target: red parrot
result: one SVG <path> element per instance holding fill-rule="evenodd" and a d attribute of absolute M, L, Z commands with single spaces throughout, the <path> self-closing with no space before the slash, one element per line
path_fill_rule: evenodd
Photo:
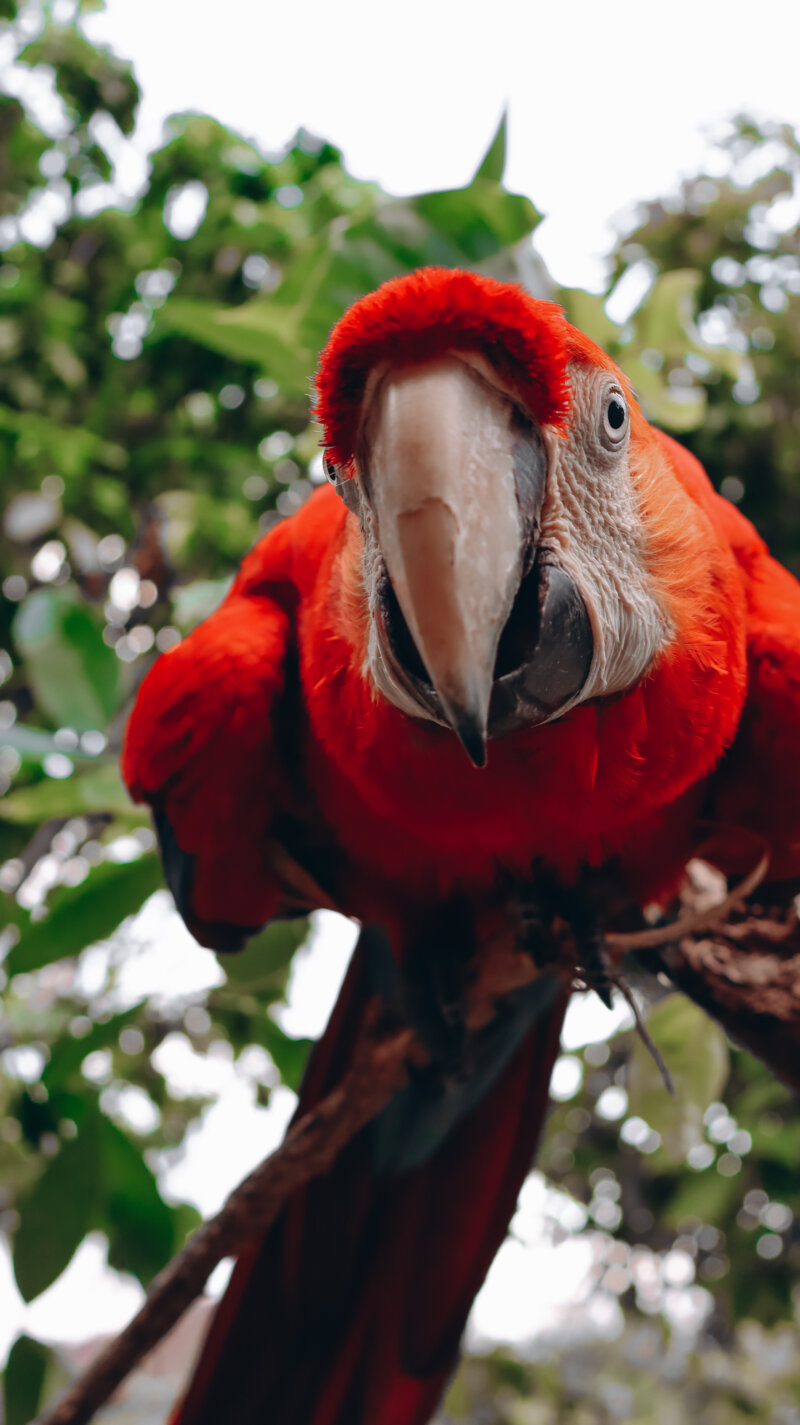
<path fill-rule="evenodd" d="M 565 916 L 592 928 L 585 886 L 605 869 L 638 905 L 672 891 L 710 822 L 721 828 L 709 853 L 729 874 L 747 870 L 766 844 L 775 880 L 800 870 L 800 591 L 798 583 L 774 561 L 750 524 L 714 491 L 697 460 L 644 419 L 626 376 L 552 304 L 475 273 L 427 268 L 389 282 L 354 305 L 335 327 L 320 360 L 315 391 L 330 485 L 256 544 L 220 609 L 155 664 L 144 681 L 127 732 L 122 771 L 133 796 L 153 807 L 168 882 L 191 932 L 206 946 L 231 951 L 272 918 L 313 906 L 315 887 L 389 944 L 411 1007 L 444 1056 L 464 961 L 480 952 L 481 928 L 535 872 L 552 887 Z M 495 1024 L 468 1071 L 415 1081 L 240 1258 L 185 1399 L 173 1419 L 181 1425 L 424 1425 L 453 1370 L 469 1307 L 503 1238 L 540 1135 L 565 1001 L 559 980 L 545 976 Z M 341 1079 L 377 970 L 364 935 L 329 1025 L 310 1062 L 298 1108 L 303 1113 Z"/>

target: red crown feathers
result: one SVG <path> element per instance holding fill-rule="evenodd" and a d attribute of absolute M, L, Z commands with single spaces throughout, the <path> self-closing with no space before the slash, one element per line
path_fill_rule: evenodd
<path fill-rule="evenodd" d="M 498 375 L 518 396 L 537 421 L 563 428 L 569 405 L 566 371 L 569 327 L 559 306 L 530 297 L 521 287 L 466 271 L 424 267 L 408 276 L 393 279 L 354 304 L 337 323 L 322 354 L 316 378 L 316 415 L 323 428 L 325 446 L 332 463 L 342 469 L 354 453 L 361 402 L 368 373 L 379 361 L 422 361 L 450 349 L 478 351 L 489 361 Z"/>

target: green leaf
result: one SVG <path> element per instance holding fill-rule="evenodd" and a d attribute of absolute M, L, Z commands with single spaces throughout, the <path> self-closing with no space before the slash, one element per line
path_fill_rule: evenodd
<path fill-rule="evenodd" d="M 27 1302 L 48 1288 L 66 1267 L 92 1223 L 98 1191 L 100 1160 L 95 1115 L 88 1115 L 82 1124 L 77 1137 L 64 1143 L 56 1156 L 48 1160 L 44 1170 L 27 1194 L 17 1201 L 19 1225 L 14 1236 L 13 1249 L 14 1270 L 19 1290 Z"/>
<path fill-rule="evenodd" d="M 136 82 L 128 64 L 118 59 L 106 49 L 93 46 L 75 26 L 50 25 L 31 43 L 24 48 L 19 57 L 20 62 L 29 65 L 47 64 L 54 70 L 57 88 L 75 122 L 99 109 L 108 111 L 125 135 L 132 131 L 138 95 Z"/>
<path fill-rule="evenodd" d="M 77 886 L 59 889 L 52 895 L 46 917 L 23 926 L 18 944 L 9 952 L 5 967 L 9 975 L 36 970 L 54 961 L 77 954 L 88 945 L 109 938 L 125 917 L 135 913 L 149 896 L 163 884 L 159 860 L 153 853 L 128 863 L 103 862 L 92 870 L 86 880 Z"/>
<path fill-rule="evenodd" d="M 64 1144 L 17 1206 L 20 1217 L 13 1248 L 14 1269 L 20 1291 L 28 1301 L 47 1288 L 65 1268 L 88 1230 L 99 1229 L 108 1235 L 110 1266 L 133 1273 L 145 1286 L 173 1255 L 179 1234 L 188 1223 L 185 1205 L 173 1210 L 161 1197 L 153 1174 L 130 1138 L 94 1107 L 82 1116 L 77 1137 Z"/>
<path fill-rule="evenodd" d="M 47 779 L 8 794 L 0 800 L 0 818 L 6 821 L 26 825 L 54 818 L 82 815 L 88 812 L 110 812 L 141 822 L 144 816 L 133 807 L 121 781 L 116 764 L 105 762 L 65 779 Z"/>
<path fill-rule="evenodd" d="M 113 650 L 103 642 L 101 626 L 85 604 L 77 602 L 77 593 L 71 588 L 56 590 L 41 588 L 29 595 L 16 614 L 12 627 L 15 642 L 25 661 L 27 675 L 39 706 L 57 726 L 69 726 L 80 732 L 105 727 L 116 709 L 119 696 L 120 664 Z"/>
<path fill-rule="evenodd" d="M 626 355 L 623 362 L 625 371 L 631 381 L 646 417 L 655 423 L 679 434 L 697 429 L 702 423 L 707 408 L 707 396 L 704 388 L 673 388 L 656 372 L 644 366 L 636 354 L 632 353 Z"/>
<path fill-rule="evenodd" d="M 42 1082 L 50 1095 L 61 1089 L 73 1074 L 77 1073 L 84 1059 L 92 1052 L 115 1044 L 122 1029 L 139 1019 L 141 1004 L 137 1005 L 102 1022 L 95 1023 L 89 1033 L 78 1039 L 70 1034 L 63 1034 L 52 1044 L 49 1058 L 42 1075 Z"/>
<path fill-rule="evenodd" d="M 127 453 L 121 446 L 103 439 L 85 427 L 68 425 L 51 420 L 40 412 L 24 412 L 16 410 L 0 402 L 0 430 L 18 435 L 23 443 L 35 444 L 37 452 L 44 452 L 57 462 L 65 475 L 84 476 L 95 462 L 114 469 L 123 468 L 127 461 Z"/>
<path fill-rule="evenodd" d="M 660 353 L 666 364 L 682 365 L 687 352 L 692 351 L 704 357 L 715 370 L 735 380 L 741 373 L 743 356 L 723 346 L 712 346 L 702 341 L 695 325 L 697 299 L 702 279 L 700 272 L 689 268 L 681 268 L 659 274 L 633 320 L 635 340 L 631 348 L 624 353 L 622 362 L 649 419 L 680 434 L 698 429 L 704 421 L 707 407 L 707 392 L 701 385 L 691 388 L 671 386 L 661 373 L 641 361 L 641 352 L 653 349 Z"/>
<path fill-rule="evenodd" d="M 683 359 L 687 345 L 687 333 L 693 324 L 696 307 L 697 294 L 701 281 L 700 273 L 692 269 L 681 269 L 662 274 L 656 278 L 637 315 L 635 324 L 638 338 L 644 345 L 660 351 L 665 357 L 672 356 Z"/>
<path fill-rule="evenodd" d="M 45 757 L 60 750 L 52 735 L 44 731 L 21 724 L 16 723 L 0 733 L 0 746 L 8 746 L 15 749 L 23 762 L 41 765 Z M 85 754 L 75 751 L 70 754 L 72 760 L 78 759 L 86 760 Z"/>
<path fill-rule="evenodd" d="M 775 1163 L 794 1171 L 800 1159 L 800 1122 L 789 1118 L 777 1132 L 766 1132 L 758 1119 L 752 1122 L 751 1133 L 753 1144 L 753 1154 L 762 1162 Z"/>
<path fill-rule="evenodd" d="M 452 244 L 456 260 L 480 263 L 495 255 L 503 248 L 515 244 L 533 232 L 541 219 L 534 205 L 525 197 L 508 193 L 490 180 L 478 178 L 468 188 L 425 194 L 412 201 L 415 209 L 438 234 Z"/>
<path fill-rule="evenodd" d="M 314 1041 L 306 1038 L 296 1039 L 285 1034 L 270 1016 L 265 1014 L 262 1024 L 263 1044 L 271 1056 L 281 1076 L 283 1083 L 296 1092 L 299 1088 Z"/>
<path fill-rule="evenodd" d="M 27 1425 L 37 1416 L 44 1401 L 44 1387 L 49 1368 L 54 1358 L 50 1347 L 26 1335 L 20 1335 L 10 1350 L 3 1377 L 4 1411 L 3 1415 L 4 1425 Z"/>
<path fill-rule="evenodd" d="M 507 122 L 507 111 L 504 111 L 486 153 L 474 175 L 475 179 L 487 179 L 497 183 L 502 181 L 505 166 L 506 154 Z"/>
<path fill-rule="evenodd" d="M 686 1171 L 677 1179 L 674 1193 L 662 1208 L 659 1215 L 663 1224 L 677 1228 L 683 1222 L 690 1217 L 706 1223 L 716 1224 L 725 1222 L 734 1203 L 739 1204 L 742 1196 L 741 1181 L 735 1177 L 724 1177 L 711 1165 L 708 1169 L 697 1173 Z"/>
<path fill-rule="evenodd" d="M 213 580 L 196 580 L 175 590 L 173 600 L 173 620 L 182 631 L 189 631 L 206 618 L 220 605 L 231 587 L 233 581 L 228 578 Z"/>
<path fill-rule="evenodd" d="M 269 987 L 278 972 L 287 968 L 295 952 L 306 940 L 309 930 L 309 920 L 304 919 L 274 921 L 249 941 L 245 949 L 238 953 L 218 956 L 219 962 L 229 981 L 253 991 L 261 987 Z"/>
<path fill-rule="evenodd" d="M 675 1097 L 670 1096 L 651 1053 L 638 1037 L 634 1037 L 628 1064 L 627 1088 L 630 1114 L 644 1119 L 661 1136 L 661 1146 L 651 1160 L 675 1163 L 684 1160 L 689 1150 L 703 1140 L 703 1114 L 709 1103 L 719 1098 L 729 1075 L 729 1053 L 725 1034 L 704 1012 L 682 995 L 671 994 L 657 1004 L 648 1017 L 647 1029 L 663 1058 L 674 1083 Z"/>
<path fill-rule="evenodd" d="M 296 318 L 268 299 L 253 299 L 236 308 L 221 308 L 212 302 L 199 299 L 183 298 L 170 300 L 156 315 L 155 327 L 157 335 L 179 333 L 220 354 L 256 365 L 269 372 L 279 374 L 282 388 L 304 393 L 316 354 L 311 349 L 298 349 L 295 344 Z"/>
<path fill-rule="evenodd" d="M 578 289 L 559 288 L 557 296 L 559 302 L 563 304 L 569 321 L 606 350 L 619 337 L 619 329 L 607 316 L 604 309 L 604 298 Z"/>
<path fill-rule="evenodd" d="M 100 1117 L 97 1126 L 102 1178 L 102 1191 L 99 1204 L 101 1219 L 99 1223 L 109 1236 L 109 1264 L 118 1270 L 130 1272 L 146 1285 L 171 1257 L 176 1245 L 173 1212 L 161 1198 L 154 1175 L 143 1159 L 142 1152 L 121 1129 L 104 1117 Z"/>

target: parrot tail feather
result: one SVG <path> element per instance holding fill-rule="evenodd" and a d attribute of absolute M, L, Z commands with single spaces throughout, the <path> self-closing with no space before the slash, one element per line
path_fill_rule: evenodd
<path fill-rule="evenodd" d="M 226 1293 L 217 1310 L 192 1381 L 170 1424 L 303 1425 L 423 1425 L 432 1415 L 457 1361 L 459 1344 L 472 1302 L 504 1237 L 545 1121 L 551 1070 L 558 1048 L 566 996 L 553 984 L 546 995 L 524 997 L 501 1022 L 502 1037 L 484 1041 L 472 1080 L 436 1096 L 429 1085 L 413 1083 L 346 1146 L 329 1172 L 294 1195 L 262 1240 L 240 1257 Z M 309 1064 L 297 1114 L 305 1112 L 340 1081 L 374 986 L 363 932 L 331 1021 Z M 390 1151 L 393 1138 L 402 1140 L 397 1152 Z"/>

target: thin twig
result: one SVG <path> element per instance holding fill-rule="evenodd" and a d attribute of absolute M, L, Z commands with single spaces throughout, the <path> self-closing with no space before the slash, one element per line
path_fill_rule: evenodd
<path fill-rule="evenodd" d="M 621 976 L 614 976 L 611 982 L 623 996 L 633 1013 L 636 1032 L 648 1051 L 651 1055 L 660 1073 L 665 1087 L 670 1096 L 676 1098 L 676 1092 L 672 1076 L 660 1051 L 650 1035 L 635 998 L 630 988 Z"/>
<path fill-rule="evenodd" d="M 731 911 L 739 907 L 764 879 L 769 865 L 769 856 L 765 853 L 756 866 L 743 880 L 716 905 L 702 911 L 693 912 L 669 924 L 635 932 L 624 933 L 608 932 L 605 937 L 607 948 L 617 956 L 636 950 L 658 948 L 714 929 L 720 925 Z"/>

